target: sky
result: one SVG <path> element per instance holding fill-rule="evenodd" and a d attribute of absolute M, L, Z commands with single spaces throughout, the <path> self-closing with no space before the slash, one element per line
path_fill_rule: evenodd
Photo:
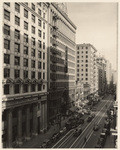
<path fill-rule="evenodd" d="M 67 5 L 68 16 L 71 20 L 76 26 L 77 27 L 76 34 L 76 42 L 77 44 L 88 43 L 92 44 L 97 50 L 98 52 L 99 53 L 105 57 L 106 59 L 110 61 L 114 70 L 117 68 L 117 3 L 104 3 L 106 2 L 98 3 L 72 2 L 73 3 L 69 2 Z"/>

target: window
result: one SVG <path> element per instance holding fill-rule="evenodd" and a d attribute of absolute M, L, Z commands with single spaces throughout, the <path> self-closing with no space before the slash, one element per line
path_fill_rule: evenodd
<path fill-rule="evenodd" d="M 80 52 L 83 53 L 83 51 Z"/>
<path fill-rule="evenodd" d="M 86 55 L 86 58 L 88 58 L 88 55 Z"/>
<path fill-rule="evenodd" d="M 4 63 L 6 64 L 10 64 L 10 55 L 8 54 L 4 54 Z"/>
<path fill-rule="evenodd" d="M 41 72 L 38 72 L 38 79 L 41 79 Z"/>
<path fill-rule="evenodd" d="M 85 79 L 88 80 L 88 78 Z"/>
<path fill-rule="evenodd" d="M 42 23 L 41 25 L 41 21 L 42 20 L 38 19 L 38 27 L 39 25 L 41 28 Z"/>
<path fill-rule="evenodd" d="M 88 51 L 86 51 L 86 54 L 88 54 Z"/>
<path fill-rule="evenodd" d="M 35 17 L 32 13 L 32 22 L 36 23 L 35 22 Z"/>
<path fill-rule="evenodd" d="M 17 3 L 15 3 L 15 12 L 16 10 L 19 14 L 20 10 L 20 5 Z"/>
<path fill-rule="evenodd" d="M 83 71 L 83 69 L 80 70 Z"/>
<path fill-rule="evenodd" d="M 28 71 L 24 70 L 23 73 L 24 80 L 26 78 L 28 78 Z"/>
<path fill-rule="evenodd" d="M 86 67 L 88 67 L 88 64 L 86 64 Z"/>
<path fill-rule="evenodd" d="M 28 44 L 28 35 L 26 34 L 24 34 L 24 42 L 27 42 Z"/>
<path fill-rule="evenodd" d="M 76 57 L 79 58 L 79 56 Z"/>
<path fill-rule="evenodd" d="M 23 66 L 26 67 L 28 67 L 28 59 L 24 58 L 23 62 Z"/>
<path fill-rule="evenodd" d="M 41 48 L 42 46 L 41 41 L 38 41 L 38 48 Z"/>
<path fill-rule="evenodd" d="M 32 46 L 35 46 L 35 38 L 32 37 L 32 41 L 30 42 L 32 42 Z"/>
<path fill-rule="evenodd" d="M 32 48 L 31 55 L 31 56 L 35 57 L 35 49 Z"/>
<path fill-rule="evenodd" d="M 83 50 L 83 47 L 82 48 Z"/>
<path fill-rule="evenodd" d="M 88 69 L 86 69 L 86 72 L 88 72 Z"/>
<path fill-rule="evenodd" d="M 31 87 L 31 92 L 35 92 L 35 84 L 32 84 Z"/>
<path fill-rule="evenodd" d="M 14 64 L 16 65 L 20 65 L 20 57 L 16 56 L 15 55 L 15 59 Z"/>
<path fill-rule="evenodd" d="M 25 84 L 23 86 L 23 93 L 29 92 L 28 91 L 28 86 L 29 85 Z"/>
<path fill-rule="evenodd" d="M 10 50 L 10 40 L 4 39 L 4 48 L 8 50 Z"/>
<path fill-rule="evenodd" d="M 20 76 L 20 70 L 15 69 L 14 72 L 14 78 L 19 78 Z"/>
<path fill-rule="evenodd" d="M 89 60 L 86 60 L 86 64 L 88 61 Z"/>
<path fill-rule="evenodd" d="M 45 53 L 43 51 L 43 59 L 45 59 Z"/>
<path fill-rule="evenodd" d="M 20 85 L 19 84 L 15 84 L 14 87 L 14 94 L 18 94 L 20 91 Z"/>
<path fill-rule="evenodd" d="M 15 52 L 20 52 L 20 44 L 16 43 L 15 44 Z"/>
<path fill-rule="evenodd" d="M 41 15 L 41 11 L 42 10 L 38 9 L 38 14 Z"/>
<path fill-rule="evenodd" d="M 79 63 L 79 60 L 77 60 L 77 63 Z"/>
<path fill-rule="evenodd" d="M 77 72 L 79 72 L 79 69 L 77 69 Z"/>
<path fill-rule="evenodd" d="M 88 76 L 87 72 L 86 75 L 87 76 Z"/>
<path fill-rule="evenodd" d="M 42 34 L 41 30 L 38 30 L 38 36 L 41 37 L 42 35 Z"/>
<path fill-rule="evenodd" d="M 85 48 L 88 49 L 88 47 Z"/>
<path fill-rule="evenodd" d="M 42 68 L 41 63 L 42 62 L 38 61 L 38 69 L 41 69 Z"/>
<path fill-rule="evenodd" d="M 45 33 L 43 33 L 43 39 L 45 39 Z"/>
<path fill-rule="evenodd" d="M 35 6 L 32 2 L 32 8 L 35 12 Z"/>
<path fill-rule="evenodd" d="M 43 69 L 45 69 L 45 63 L 43 61 Z"/>
<path fill-rule="evenodd" d="M 10 69 L 6 68 L 4 68 L 4 78 L 6 78 L 10 77 Z"/>
<path fill-rule="evenodd" d="M 40 2 L 38 4 L 41 8 L 41 2 Z"/>
<path fill-rule="evenodd" d="M 20 31 L 19 31 L 15 29 L 15 39 L 20 39 Z"/>
<path fill-rule="evenodd" d="M 31 67 L 34 68 L 35 68 L 35 60 L 31 60 Z"/>
<path fill-rule="evenodd" d="M 80 75 L 83 76 L 83 74 Z"/>
<path fill-rule="evenodd" d="M 76 66 L 79 67 L 79 64 Z"/>
<path fill-rule="evenodd" d="M 28 18 L 28 12 L 25 8 L 24 11 L 24 17 Z"/>
<path fill-rule="evenodd" d="M 45 43 L 43 41 L 43 49 L 45 49 Z"/>
<path fill-rule="evenodd" d="M 10 12 L 4 9 L 4 19 L 8 20 L 9 22 L 10 20 Z"/>
<path fill-rule="evenodd" d="M 38 58 L 41 58 L 41 51 L 38 51 Z"/>
<path fill-rule="evenodd" d="M 9 26 L 5 24 L 4 25 L 4 34 L 6 35 L 10 35 L 10 26 Z"/>
<path fill-rule="evenodd" d="M 38 91 L 41 91 L 42 89 L 42 85 L 40 84 L 38 84 Z"/>
<path fill-rule="evenodd" d="M 28 23 L 24 21 L 24 29 L 27 30 L 28 30 Z"/>
<path fill-rule="evenodd" d="M 43 13 L 43 18 L 45 18 L 45 13 Z"/>
<path fill-rule="evenodd" d="M 5 85 L 4 86 L 4 94 L 7 94 L 5 95 L 10 94 L 10 86 L 11 85 L 7 84 Z"/>
<path fill-rule="evenodd" d="M 79 76 L 79 74 L 76 75 Z"/>
<path fill-rule="evenodd" d="M 10 6 L 10 3 L 8 2 L 4 2 L 4 4 L 7 4 L 5 5 Z"/>
<path fill-rule="evenodd" d="M 43 85 L 43 90 L 45 90 L 45 85 Z"/>
<path fill-rule="evenodd" d="M 35 28 L 36 27 L 32 26 L 32 33 L 35 34 Z"/>
<path fill-rule="evenodd" d="M 43 79 L 45 79 L 45 73 L 43 71 Z"/>
<path fill-rule="evenodd" d="M 77 54 L 79 54 L 79 51 L 77 51 Z"/>
<path fill-rule="evenodd" d="M 31 79 L 34 79 L 35 77 L 35 72 L 33 70 L 31 73 Z"/>
<path fill-rule="evenodd" d="M 16 16 L 15 17 L 15 24 L 19 26 L 20 26 L 20 18 Z"/>
<path fill-rule="evenodd" d="M 28 47 L 26 46 L 24 46 L 24 54 L 28 55 Z"/>
<path fill-rule="evenodd" d="M 43 29 L 45 29 L 45 23 L 43 21 Z"/>

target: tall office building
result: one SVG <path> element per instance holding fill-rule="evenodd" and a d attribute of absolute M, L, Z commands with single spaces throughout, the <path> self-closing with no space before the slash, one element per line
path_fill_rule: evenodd
<path fill-rule="evenodd" d="M 98 90 L 98 73 L 96 63 L 96 54 L 97 50 L 96 49 L 93 45 L 89 44 L 77 44 L 77 65 L 76 63 L 77 67 L 77 80 L 82 82 L 84 85 L 85 92 L 84 94 L 86 98 L 88 95 L 93 93 L 93 94 L 97 92 Z"/>
<path fill-rule="evenodd" d="M 112 67 L 110 62 L 108 61 L 110 60 L 107 60 L 106 69 L 107 84 L 109 85 L 112 79 Z"/>
<path fill-rule="evenodd" d="M 102 96 L 106 93 L 107 87 L 106 72 L 106 62 L 107 62 L 105 58 L 101 57 L 98 57 L 96 61 L 97 61 L 98 75 L 98 93 L 101 97 Z"/>
<path fill-rule="evenodd" d="M 49 3 L 49 33 L 50 37 L 49 39 L 48 60 L 48 93 L 49 91 L 48 100 L 48 114 L 49 120 L 50 122 L 57 121 L 55 122 L 60 122 L 61 115 L 62 113 L 66 113 L 65 110 L 68 109 L 69 105 L 75 100 L 75 39 L 76 27 L 68 17 L 68 16 L 66 12 L 66 5 L 58 3 Z"/>
<path fill-rule="evenodd" d="M 30 139 L 31 135 L 36 135 L 43 131 L 47 129 L 47 50 L 48 44 L 47 40 L 48 12 L 48 6 L 44 3 L 17 3 L 11 2 L 13 3 L 3 3 L 3 48 L 3 77 L 2 81 L 3 85 L 2 106 L 2 137 L 3 147 L 12 147 L 15 143 L 22 144 L 22 139 Z"/>

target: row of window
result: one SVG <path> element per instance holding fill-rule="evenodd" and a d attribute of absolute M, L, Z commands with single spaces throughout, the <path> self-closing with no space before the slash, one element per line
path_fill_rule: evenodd
<path fill-rule="evenodd" d="M 88 64 L 86 64 L 85 63 L 85 67 L 88 67 Z M 77 67 L 79 67 L 79 64 L 77 64 Z M 84 65 L 82 64 L 81 65 L 82 68 Z"/>
<path fill-rule="evenodd" d="M 42 90 L 45 90 L 45 85 L 41 85 L 41 84 L 35 85 L 35 84 L 31 84 L 31 90 L 29 91 L 29 85 L 28 84 L 23 84 L 23 93 L 27 93 L 27 92 L 37 92 L 37 91 L 42 91 Z M 14 85 L 14 94 L 19 94 L 21 89 L 21 85 L 17 84 Z M 4 85 L 4 93 L 6 95 L 10 94 L 10 85 L 9 84 Z M 36 89 L 36 87 L 38 88 Z M 36 90 L 38 90 L 36 91 Z"/>
<path fill-rule="evenodd" d="M 15 3 L 15 11 L 19 13 L 20 13 L 20 5 L 17 3 Z M 24 17 L 28 18 L 28 12 L 25 8 L 24 11 Z M 32 2 L 31 6 L 32 10 L 36 11 L 35 10 L 35 6 Z M 41 9 L 39 9 L 38 7 L 38 13 L 41 17 L 42 13 Z M 5 3 L 6 5 L 10 7 L 10 3 Z M 45 15 L 46 15 L 43 11 L 43 17 L 45 20 Z"/>
<path fill-rule="evenodd" d="M 88 73 L 85 74 L 87 77 L 88 75 Z M 85 75 L 83 74 L 80 75 L 83 76 Z M 79 70 L 78 71 L 79 73 Z M 78 73 L 78 75 L 79 75 L 79 74 Z"/>
<path fill-rule="evenodd" d="M 8 54 L 4 54 L 4 63 L 6 64 L 10 64 L 10 55 Z M 14 65 L 16 65 L 20 66 L 20 57 L 16 56 L 14 58 Z M 38 61 L 38 69 L 45 69 L 45 63 L 44 61 L 42 66 L 42 62 Z M 25 58 L 23 60 L 23 65 L 24 67 L 28 67 L 28 63 L 29 65 L 28 61 L 28 60 L 29 59 Z M 36 68 L 36 61 L 35 60 L 31 60 L 31 68 Z"/>
<path fill-rule="evenodd" d="M 4 33 L 5 35 L 9 35 L 10 36 L 10 26 L 7 25 L 6 24 L 4 24 Z M 14 35 L 16 39 L 20 39 L 20 31 L 19 30 L 15 29 L 15 34 Z M 38 30 L 38 35 L 39 37 L 42 37 L 42 31 L 41 30 Z M 26 22 L 24 22 L 24 27 L 25 29 L 28 29 L 28 24 L 26 24 Z M 32 33 L 35 34 L 35 27 L 34 26 L 32 26 Z M 45 32 L 43 32 L 43 39 L 45 39 Z M 26 26 L 27 25 L 27 26 Z"/>
<path fill-rule="evenodd" d="M 10 50 L 10 40 L 6 39 L 4 39 L 4 48 L 8 50 Z M 46 45 L 45 47 L 45 43 L 44 41 L 42 46 L 42 41 L 38 40 L 38 48 L 41 48 L 39 49 L 43 48 L 44 51 L 45 49 Z M 15 48 L 17 51 L 18 53 L 20 50 L 20 44 L 19 43 L 15 43 Z M 36 45 L 35 37 L 34 39 L 32 36 L 31 41 L 31 45 L 34 46 Z M 28 43 L 28 35 L 26 34 L 24 34 L 24 42 L 27 43 Z M 16 31 L 15 38 L 16 39 L 20 39 L 19 33 L 18 35 Z M 28 51 L 28 47 L 26 46 L 24 46 L 24 50 L 25 48 L 27 52 Z"/>
<path fill-rule="evenodd" d="M 81 80 L 86 80 L 87 82 L 88 78 L 81 78 Z M 79 74 L 76 75 L 79 76 Z"/>
<path fill-rule="evenodd" d="M 81 58 L 85 58 L 85 56 L 82 55 Z M 88 55 L 86 55 L 86 59 L 87 57 L 88 59 Z M 78 55 L 77 58 L 80 58 Z"/>
<path fill-rule="evenodd" d="M 9 12 L 6 10 L 4 10 L 4 18 L 9 21 L 10 21 L 10 12 Z M 19 26 L 20 26 L 20 18 L 17 16 L 15 16 L 15 24 Z M 28 22 L 24 21 L 24 29 L 27 30 L 28 30 Z M 42 27 L 42 22 L 39 18 L 38 21 L 38 26 Z M 32 22 L 36 23 L 35 22 L 35 17 L 36 16 L 32 15 Z M 36 31 L 33 32 L 33 30 L 35 30 L 35 28 L 33 25 L 32 29 L 32 33 L 35 34 L 34 32 Z M 45 22 L 43 22 L 43 29 L 45 29 Z M 39 37 L 39 34 L 38 35 Z"/>
<path fill-rule="evenodd" d="M 80 54 L 79 50 L 78 52 L 77 50 L 77 54 Z M 84 53 L 84 51 L 81 51 L 81 53 Z M 88 51 L 86 51 L 86 54 L 88 54 Z"/>
<path fill-rule="evenodd" d="M 4 78 L 9 78 L 10 76 L 10 69 L 8 68 L 4 68 Z M 15 69 L 14 72 L 14 78 L 20 78 L 20 70 L 19 69 Z M 41 73 L 43 72 L 38 72 L 38 81 L 40 79 L 44 79 L 45 81 L 45 72 Z M 23 77 L 24 79 L 28 78 L 28 72 L 29 71 L 25 70 L 23 72 Z M 36 74 L 35 71 L 31 71 L 31 79 L 35 78 Z M 43 76 L 42 77 L 42 75 L 43 75 Z"/>
<path fill-rule="evenodd" d="M 76 48 L 79 50 L 80 48 L 82 49 L 86 48 L 84 49 L 88 49 L 88 47 L 86 46 L 82 47 L 84 46 Z"/>
<path fill-rule="evenodd" d="M 79 60 L 77 60 L 77 64 L 78 63 L 81 61 Z M 86 63 L 88 63 L 88 60 L 85 60 Z M 82 61 L 80 62 L 84 62 L 84 60 L 80 60 Z"/>
<path fill-rule="evenodd" d="M 38 58 L 45 60 L 45 53 L 44 52 L 38 51 Z M 20 44 L 19 43 L 15 43 L 15 48 L 14 46 L 15 52 L 20 53 Z M 10 47 L 10 42 L 9 44 L 8 40 L 5 39 L 4 42 L 4 48 L 7 49 Z M 36 49 L 32 48 L 31 49 L 31 56 L 35 57 L 36 55 Z M 28 46 L 24 46 L 24 54 L 28 55 L 28 50 L 29 52 Z M 43 53 L 43 57 L 42 58 L 42 53 Z"/>

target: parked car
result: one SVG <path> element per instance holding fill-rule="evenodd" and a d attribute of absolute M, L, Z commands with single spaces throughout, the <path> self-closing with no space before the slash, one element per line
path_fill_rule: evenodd
<path fill-rule="evenodd" d="M 90 116 L 87 118 L 87 122 L 90 122 L 93 118 L 94 117 Z"/>
<path fill-rule="evenodd" d="M 66 132 L 67 128 L 65 126 L 64 128 L 60 130 L 60 135 L 62 135 Z"/>
<path fill-rule="evenodd" d="M 82 133 L 82 129 L 80 128 L 79 128 L 75 130 L 73 134 L 73 136 L 78 136 Z"/>
<path fill-rule="evenodd" d="M 84 123 L 84 119 L 80 118 L 82 119 L 79 119 L 79 123 L 82 124 Z"/>

